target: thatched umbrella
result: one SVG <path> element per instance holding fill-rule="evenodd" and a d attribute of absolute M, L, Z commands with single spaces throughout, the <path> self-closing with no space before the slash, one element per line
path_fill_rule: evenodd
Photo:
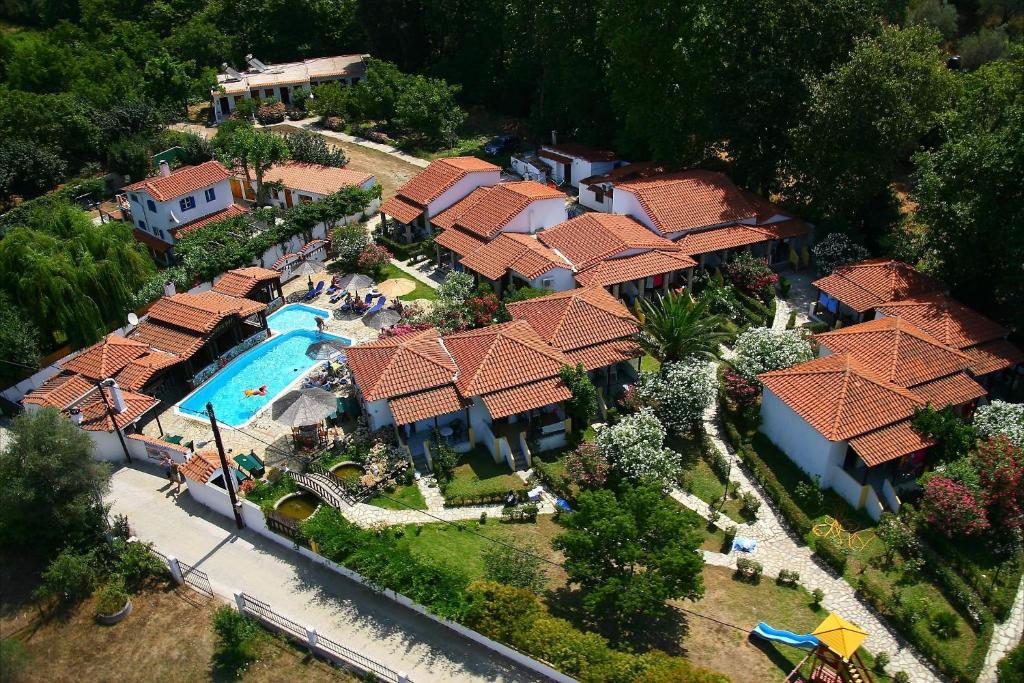
<path fill-rule="evenodd" d="M 337 285 L 340 289 L 350 291 L 356 291 L 370 287 L 375 283 L 369 276 L 361 274 L 347 274 L 339 277 Z"/>
<path fill-rule="evenodd" d="M 369 327 L 376 329 L 383 329 L 398 324 L 401 320 L 401 314 L 394 310 L 390 309 L 382 309 L 371 314 L 366 315 L 362 318 L 362 322 Z"/>
<path fill-rule="evenodd" d="M 292 272 L 297 275 L 306 275 L 310 282 L 312 281 L 312 276 L 322 272 L 325 267 L 323 261 L 312 259 L 301 261 L 297 266 L 292 269 Z"/>
<path fill-rule="evenodd" d="M 411 292 L 415 290 L 415 282 L 406 278 L 391 278 L 378 284 L 377 289 L 381 294 L 393 299 Z"/>
<path fill-rule="evenodd" d="M 337 402 L 334 394 L 323 389 L 317 388 L 305 388 L 289 392 L 272 404 L 272 419 L 282 424 L 292 427 L 301 427 L 318 424 L 337 411 Z"/>
<path fill-rule="evenodd" d="M 309 345 L 305 352 L 308 357 L 315 360 L 325 360 L 333 358 L 339 354 L 344 354 L 348 347 L 343 341 L 335 339 L 323 339 Z"/>

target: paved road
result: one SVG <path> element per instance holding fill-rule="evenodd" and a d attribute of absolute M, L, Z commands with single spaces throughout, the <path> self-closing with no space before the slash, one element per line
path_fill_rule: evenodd
<path fill-rule="evenodd" d="M 226 597 L 238 589 L 270 604 L 276 611 L 300 623 L 313 626 L 325 635 L 393 669 L 405 672 L 416 683 L 431 681 L 539 681 L 545 679 L 465 639 L 451 631 L 247 529 L 238 534 L 232 522 L 195 502 L 185 491 L 176 499 L 167 493 L 167 482 L 157 473 L 122 466 L 113 476 L 109 499 L 114 513 L 127 515 L 135 534 L 165 552 L 202 569 L 209 575 L 215 591 Z"/>

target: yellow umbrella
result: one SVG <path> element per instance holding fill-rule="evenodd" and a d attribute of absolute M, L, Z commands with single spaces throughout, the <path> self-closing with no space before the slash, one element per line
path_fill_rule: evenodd
<path fill-rule="evenodd" d="M 868 633 L 834 613 L 830 614 L 812 633 L 831 650 L 839 655 L 845 660 L 849 660 L 867 637 Z"/>
<path fill-rule="evenodd" d="M 404 278 L 392 278 L 382 282 L 377 285 L 377 290 L 382 294 L 390 299 L 395 298 L 413 291 L 415 288 L 415 283 L 411 280 Z"/>

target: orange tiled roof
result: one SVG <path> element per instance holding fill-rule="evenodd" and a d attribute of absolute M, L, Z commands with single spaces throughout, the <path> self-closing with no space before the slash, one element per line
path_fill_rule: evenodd
<path fill-rule="evenodd" d="M 82 416 L 81 428 L 90 431 L 106 431 L 111 433 L 114 429 L 114 425 L 109 415 L 107 407 L 98 391 L 93 392 L 78 406 L 81 410 Z M 123 412 L 115 414 L 114 418 L 118 428 L 124 429 L 135 422 L 147 412 L 160 404 L 159 400 L 142 394 L 122 389 L 121 393 L 127 406 Z M 104 388 L 111 410 L 115 410 L 111 389 Z"/>
<path fill-rule="evenodd" d="M 964 354 L 948 347 L 900 317 L 890 317 L 865 322 L 814 336 L 822 345 L 834 353 L 849 353 L 870 368 L 885 380 L 901 386 L 908 387 L 958 372 L 967 368 L 970 359 Z"/>
<path fill-rule="evenodd" d="M 172 235 L 178 238 L 188 233 L 208 225 L 233 218 L 248 213 L 248 208 L 236 204 L 232 204 L 226 208 L 188 222 L 178 225 L 170 230 Z"/>
<path fill-rule="evenodd" d="M 764 230 L 761 226 L 732 225 L 687 234 L 675 243 L 685 254 L 696 255 L 711 253 L 726 249 L 731 249 L 752 244 L 769 241 L 776 238 Z"/>
<path fill-rule="evenodd" d="M 279 280 L 282 274 L 278 271 L 259 267 L 247 267 L 228 271 L 213 285 L 212 290 L 221 294 L 237 297 L 245 297 L 253 291 L 256 287 L 265 282 Z"/>
<path fill-rule="evenodd" d="M 603 213 L 585 213 L 537 234 L 538 238 L 549 247 L 557 249 L 579 269 L 583 269 L 601 260 L 631 249 L 645 249 L 678 250 L 678 245 L 658 235 L 629 216 Z"/>
<path fill-rule="evenodd" d="M 666 173 L 664 167 L 655 165 L 649 162 L 633 162 L 616 168 L 606 173 L 590 176 L 581 180 L 579 184 L 594 185 L 624 182 L 641 179 Z"/>
<path fill-rule="evenodd" d="M 918 395 L 927 402 L 939 408 L 951 405 L 957 406 L 983 397 L 987 395 L 986 389 L 980 385 L 963 372 L 955 374 L 911 387 L 911 391 Z"/>
<path fill-rule="evenodd" d="M 653 250 L 638 254 L 619 258 L 610 258 L 599 262 L 577 273 L 576 280 L 585 287 L 598 286 L 608 286 L 657 275 L 670 273 L 682 269 L 693 267 L 698 265 L 693 259 L 681 252 Z"/>
<path fill-rule="evenodd" d="M 864 312 L 886 302 L 902 300 L 910 297 L 936 293 L 941 288 L 935 281 L 905 263 L 889 259 L 869 259 L 838 268 L 831 275 L 811 283 L 857 312 Z"/>
<path fill-rule="evenodd" d="M 555 252 L 542 244 L 533 236 L 515 233 L 502 233 L 490 242 L 483 245 L 461 260 L 463 265 L 491 280 L 499 280 L 509 269 L 531 280 L 555 268 L 571 270 L 572 266 L 563 259 Z"/>
<path fill-rule="evenodd" d="M 399 196 L 395 196 L 385 201 L 380 207 L 380 213 L 390 216 L 405 224 L 410 224 L 424 212 L 424 209 L 416 204 Z"/>
<path fill-rule="evenodd" d="M 1007 336 L 1008 331 L 997 323 L 953 300 L 941 295 L 933 295 L 888 302 L 877 307 L 877 312 L 886 316 L 901 316 L 948 346 L 961 349 L 991 341 Z"/>
<path fill-rule="evenodd" d="M 886 381 L 867 366 L 848 354 L 834 354 L 805 362 L 788 369 L 760 374 L 759 378 L 768 389 L 829 441 L 842 441 L 908 417 L 925 402 L 909 390 Z"/>
<path fill-rule="evenodd" d="M 663 175 L 620 184 L 616 188 L 616 192 L 623 191 L 633 194 L 653 224 L 664 234 L 756 218 L 757 212 L 730 179 L 721 173 L 698 169 L 683 172 Z"/>
<path fill-rule="evenodd" d="M 171 248 L 171 244 L 159 238 L 136 227 L 133 230 L 133 236 L 138 241 L 153 249 L 158 254 L 163 254 Z"/>
<path fill-rule="evenodd" d="M 811 283 L 829 296 L 839 301 L 844 305 L 858 313 L 862 313 L 873 309 L 886 301 L 836 274 L 832 274 Z"/>
<path fill-rule="evenodd" d="M 811 230 L 810 225 L 804 221 L 794 218 L 780 221 L 773 223 L 758 225 L 757 229 L 762 231 L 771 236 L 772 239 L 784 239 L 808 234 Z"/>
<path fill-rule="evenodd" d="M 1005 339 L 1000 339 L 964 349 L 964 351 L 971 360 L 970 370 L 975 376 L 979 376 L 995 372 L 1024 363 L 1024 352 Z"/>
<path fill-rule="evenodd" d="M 205 336 L 188 331 L 179 329 L 157 322 L 148 320 L 141 323 L 128 335 L 133 339 L 145 342 L 149 346 L 178 356 L 184 359 L 189 358 L 201 349 L 206 340 Z"/>
<path fill-rule="evenodd" d="M 347 353 L 348 364 L 352 371 L 354 380 L 367 401 L 398 397 L 450 383 L 456 374 L 458 369 L 440 342 L 438 330 L 431 328 L 417 333 L 381 340 L 350 348 Z"/>
<path fill-rule="evenodd" d="M 442 229 L 446 229 L 454 227 L 461 215 L 482 201 L 491 193 L 492 186 L 482 186 L 475 189 L 465 197 L 431 218 L 431 223 L 435 226 Z"/>
<path fill-rule="evenodd" d="M 626 339 L 618 339 L 573 350 L 566 351 L 566 355 L 571 359 L 573 365 L 582 364 L 586 370 L 590 371 L 642 356 L 645 351 L 634 341 Z"/>
<path fill-rule="evenodd" d="M 181 168 L 166 176 L 154 176 L 125 187 L 124 191 L 137 191 L 144 190 L 160 202 L 189 194 L 200 189 L 206 188 L 228 179 L 230 175 L 229 171 L 219 162 L 211 160 L 195 166 Z"/>
<path fill-rule="evenodd" d="M 180 466 L 179 471 L 182 475 L 191 480 L 204 484 L 208 482 L 212 474 L 221 467 L 219 456 L 215 451 L 207 450 L 193 453 L 184 464 Z M 234 464 L 228 461 L 228 469 L 236 469 Z"/>
<path fill-rule="evenodd" d="M 148 346 L 142 342 L 114 335 L 110 335 L 87 349 L 75 357 L 61 364 L 62 369 L 72 372 L 78 373 L 90 379 L 99 380 L 106 379 L 113 376 L 133 360 L 146 354 L 149 350 Z"/>
<path fill-rule="evenodd" d="M 570 364 L 570 360 L 560 351 L 553 348 L 544 342 L 526 321 L 513 321 L 450 335 L 444 338 L 444 343 L 459 369 L 456 385 L 463 396 L 474 396 L 557 376 L 561 367 Z"/>
<path fill-rule="evenodd" d="M 500 183 L 492 187 L 490 192 L 483 196 L 474 204 L 461 213 L 455 221 L 456 225 L 485 238 L 492 237 L 533 202 L 538 200 L 565 198 L 564 193 L 534 181 Z"/>
<path fill-rule="evenodd" d="M 183 361 L 184 359 L 165 352 L 152 350 L 140 357 L 131 361 L 116 375 L 115 379 L 119 385 L 130 390 L 139 390 L 159 371 Z"/>
<path fill-rule="evenodd" d="M 180 445 L 155 438 L 140 433 L 126 434 L 127 438 L 143 442 L 165 450 L 170 450 L 186 454 L 190 452 L 188 448 Z"/>
<path fill-rule="evenodd" d="M 934 440 L 922 436 L 914 431 L 909 420 L 902 420 L 891 425 L 851 438 L 848 443 L 868 466 L 875 466 L 928 447 L 935 444 Z"/>
<path fill-rule="evenodd" d="M 455 227 L 451 227 L 441 231 L 434 239 L 435 243 L 450 250 L 463 257 L 467 256 L 486 244 L 484 240 L 476 236 Z"/>
<path fill-rule="evenodd" d="M 526 321 L 537 333 L 542 340 L 566 352 L 600 343 L 630 338 L 638 331 L 639 323 L 622 303 L 602 287 L 588 287 L 561 292 L 507 305 L 508 312 L 513 319 Z"/>
<path fill-rule="evenodd" d="M 328 196 L 346 187 L 359 187 L 374 177 L 372 174 L 354 171 L 349 169 L 290 160 L 272 165 L 264 174 L 264 182 L 280 183 L 285 188 Z"/>
<path fill-rule="evenodd" d="M 235 315 L 245 318 L 266 308 L 266 304 L 238 297 L 229 296 L 212 291 L 208 291 L 197 294 L 178 293 L 172 296 L 164 296 L 151 307 L 148 314 L 151 319 L 202 333 L 209 333 L 225 318 Z"/>
<path fill-rule="evenodd" d="M 397 194 L 411 204 L 426 206 L 468 174 L 475 172 L 499 172 L 500 167 L 474 157 L 452 157 L 433 161 L 425 169 L 398 188 Z"/>
<path fill-rule="evenodd" d="M 571 143 L 549 144 L 542 145 L 538 155 L 543 157 L 546 150 L 569 157 L 574 157 L 593 162 L 608 161 L 616 161 L 619 157 L 614 151 L 594 148 L 583 144 L 569 142 Z"/>
<path fill-rule="evenodd" d="M 572 395 L 558 377 L 554 377 L 484 394 L 481 398 L 492 418 L 497 419 L 562 401 L 568 400 Z"/>
<path fill-rule="evenodd" d="M 453 385 L 445 385 L 440 387 L 395 398 L 389 399 L 389 405 L 396 424 L 403 425 L 445 414 L 452 413 L 469 407 L 472 403 L 461 398 Z"/>
<path fill-rule="evenodd" d="M 30 392 L 24 397 L 23 403 L 56 408 L 62 411 L 79 400 L 95 388 L 96 385 L 77 374 L 60 374 L 45 381 L 42 385 Z"/>

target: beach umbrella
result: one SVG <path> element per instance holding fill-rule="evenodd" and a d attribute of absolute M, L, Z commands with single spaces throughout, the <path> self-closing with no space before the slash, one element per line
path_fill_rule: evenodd
<path fill-rule="evenodd" d="M 368 326 L 375 329 L 383 329 L 398 324 L 401 320 L 401 315 L 396 311 L 389 309 L 382 309 L 371 314 L 366 315 L 362 318 L 362 322 Z"/>
<path fill-rule="evenodd" d="M 370 287 L 374 284 L 373 280 L 368 276 L 361 274 L 347 274 L 340 277 L 337 285 L 340 289 L 350 291 L 356 291 Z"/>
<path fill-rule="evenodd" d="M 315 360 L 325 360 L 333 358 L 339 354 L 344 353 L 349 347 L 340 340 L 332 339 L 325 339 L 313 343 L 308 346 L 305 352 L 308 357 Z"/>
<path fill-rule="evenodd" d="M 291 271 L 297 275 L 302 275 L 311 276 L 319 273 L 324 270 L 324 262 L 317 260 L 303 260 L 295 267 Z"/>
<path fill-rule="evenodd" d="M 272 403 L 272 419 L 282 424 L 292 427 L 300 427 L 318 424 L 337 411 L 337 402 L 334 394 L 319 388 L 305 388 L 291 391 Z"/>
<path fill-rule="evenodd" d="M 393 299 L 411 292 L 415 289 L 415 284 L 412 280 L 405 278 L 392 278 L 379 283 L 377 287 L 378 291 L 390 299 Z"/>

